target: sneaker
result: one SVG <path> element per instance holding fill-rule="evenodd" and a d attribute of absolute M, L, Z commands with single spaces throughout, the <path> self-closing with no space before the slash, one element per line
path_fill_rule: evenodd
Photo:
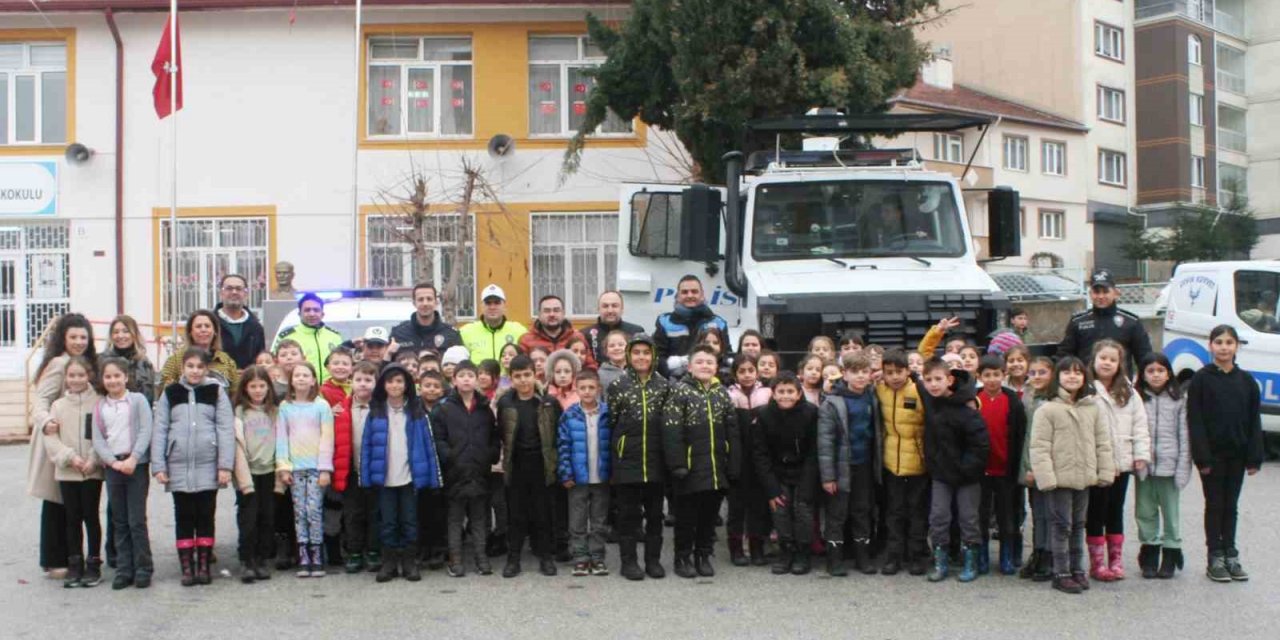
<path fill-rule="evenodd" d="M 590 575 L 590 563 L 586 562 L 578 562 L 573 566 L 572 575 L 575 577 L 584 577 Z"/>
<path fill-rule="evenodd" d="M 1084 591 L 1088 591 L 1090 588 L 1090 582 L 1087 574 L 1083 571 L 1073 571 L 1071 574 L 1073 579 L 1080 587 Z"/>
<path fill-rule="evenodd" d="M 465 567 L 460 563 L 449 563 L 447 566 L 447 572 L 448 576 L 458 578 L 465 577 L 466 573 Z"/>
<path fill-rule="evenodd" d="M 1249 581 L 1249 574 L 1243 568 L 1239 560 L 1238 553 L 1229 551 L 1235 555 L 1228 555 L 1225 559 L 1225 566 L 1231 580 L 1234 581 Z"/>
<path fill-rule="evenodd" d="M 519 575 L 522 571 L 521 563 L 519 559 L 508 559 L 502 574 L 503 578 L 513 578 Z"/>
<path fill-rule="evenodd" d="M 592 576 L 609 576 L 609 570 L 603 561 L 597 560 L 592 563 L 590 571 Z"/>
<path fill-rule="evenodd" d="M 1230 573 L 1227 568 L 1225 556 L 1220 552 L 1214 552 L 1210 557 L 1206 573 L 1210 579 L 1216 582 L 1230 582 L 1232 578 Z"/>
<path fill-rule="evenodd" d="M 103 563 L 101 559 L 96 557 L 91 556 L 86 559 L 84 575 L 81 584 L 82 587 L 89 588 L 94 587 L 101 583 L 102 579 L 101 567 Z"/>
<path fill-rule="evenodd" d="M 135 577 L 133 582 L 134 586 L 139 589 L 145 589 L 151 587 L 152 577 L 148 574 L 144 575 L 140 574 Z"/>
<path fill-rule="evenodd" d="M 113 590 L 121 590 L 133 585 L 135 580 L 129 576 L 117 573 L 114 578 L 111 585 Z"/>
<path fill-rule="evenodd" d="M 555 563 L 552 558 L 548 557 L 549 558 L 543 558 L 540 562 L 539 570 L 542 575 L 549 577 L 557 575 L 557 568 Z"/>
<path fill-rule="evenodd" d="M 363 554 L 354 552 L 346 554 L 345 565 L 345 572 L 348 574 L 352 574 L 361 573 L 365 568 L 365 564 Z"/>

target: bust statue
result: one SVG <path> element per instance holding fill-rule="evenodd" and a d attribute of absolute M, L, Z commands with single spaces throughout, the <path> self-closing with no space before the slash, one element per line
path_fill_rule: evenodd
<path fill-rule="evenodd" d="M 290 299 L 294 297 L 295 291 L 293 287 L 293 282 L 295 275 L 294 267 L 291 262 L 285 261 L 281 261 L 276 263 L 274 267 L 276 286 L 271 292 L 271 299 Z"/>

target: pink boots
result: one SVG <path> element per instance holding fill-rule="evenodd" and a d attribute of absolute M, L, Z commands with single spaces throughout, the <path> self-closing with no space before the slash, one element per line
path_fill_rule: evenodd
<path fill-rule="evenodd" d="M 1113 581 L 1114 577 L 1109 566 L 1106 545 L 1106 536 L 1087 536 L 1086 542 L 1090 563 L 1090 576 L 1094 579 L 1103 582 Z"/>
<path fill-rule="evenodd" d="M 1123 553 L 1124 534 L 1109 534 L 1105 537 L 1108 549 L 1109 569 L 1114 580 L 1123 580 L 1125 576 Z"/>

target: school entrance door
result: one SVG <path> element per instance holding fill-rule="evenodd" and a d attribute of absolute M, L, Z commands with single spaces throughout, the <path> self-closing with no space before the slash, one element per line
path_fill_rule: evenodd
<path fill-rule="evenodd" d="M 16 379 L 23 375 L 27 353 L 49 323 L 60 315 L 69 311 L 69 269 L 68 228 L 65 223 L 34 223 L 30 224 L 0 224 L 0 379 Z M 38 357 L 31 362 L 33 368 L 39 364 Z"/>

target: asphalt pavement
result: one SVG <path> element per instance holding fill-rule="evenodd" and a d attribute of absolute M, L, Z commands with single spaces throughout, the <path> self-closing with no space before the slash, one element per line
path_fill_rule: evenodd
<path fill-rule="evenodd" d="M 1129 578 L 1120 583 L 1098 584 L 1084 595 L 1070 596 L 1051 591 L 1050 586 L 992 574 L 966 586 L 953 580 L 937 585 L 907 574 L 830 579 L 820 570 L 806 576 L 773 576 L 767 568 L 732 568 L 722 547 L 717 551 L 716 578 L 630 582 L 619 577 L 616 546 L 608 547 L 611 576 L 574 578 L 563 564 L 557 577 L 540 577 L 531 558 L 526 557 L 524 574 L 516 579 L 473 575 L 458 580 L 439 572 L 425 572 L 423 582 L 376 584 L 371 574 L 302 580 L 283 573 L 264 583 L 244 586 L 231 576 L 216 576 L 211 586 L 186 588 L 179 586 L 170 497 L 153 485 L 149 513 L 157 573 L 152 589 L 111 591 L 109 569 L 103 584 L 93 589 L 64 589 L 59 581 L 44 578 L 37 564 L 39 502 L 25 494 L 26 446 L 0 447 L 0 611 L 4 611 L 0 635 L 6 638 L 48 637 L 223 638 L 245 635 L 299 639 L 387 637 L 506 638 L 643 638 L 668 637 L 799 638 L 1280 638 L 1280 466 L 1272 465 L 1246 481 L 1241 503 L 1239 545 L 1251 582 L 1216 585 L 1205 578 L 1202 521 L 1203 500 L 1198 481 L 1193 480 L 1181 500 L 1187 570 L 1170 581 L 1142 580 L 1137 574 L 1131 491 L 1126 554 Z M 234 495 L 224 489 L 218 502 L 216 571 L 235 568 Z M 664 560 L 670 571 L 670 529 Z"/>

